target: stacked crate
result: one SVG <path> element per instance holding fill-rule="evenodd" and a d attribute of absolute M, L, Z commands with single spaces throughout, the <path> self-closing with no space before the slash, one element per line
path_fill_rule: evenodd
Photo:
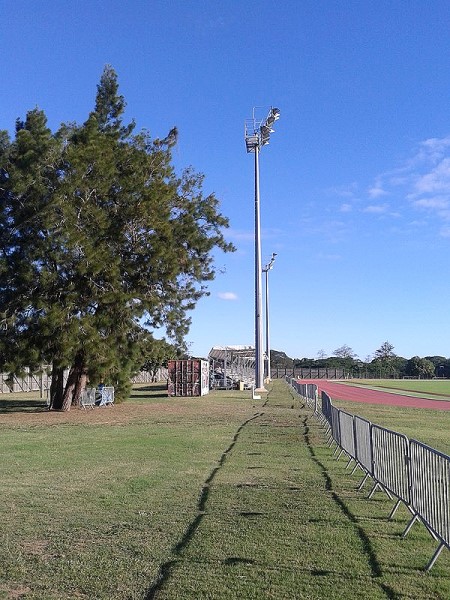
<path fill-rule="evenodd" d="M 186 360 L 170 360 L 168 363 L 168 396 L 203 396 L 209 392 L 209 362 L 201 359 L 190 359 Z"/>

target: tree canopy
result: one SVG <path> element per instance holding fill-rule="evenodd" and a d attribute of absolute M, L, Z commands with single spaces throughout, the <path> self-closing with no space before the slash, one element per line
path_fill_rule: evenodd
<path fill-rule="evenodd" d="M 374 352 L 374 359 L 379 361 L 388 362 L 396 356 L 394 352 L 393 353 L 394 347 L 390 342 L 386 341 Z"/>
<path fill-rule="evenodd" d="M 405 371 L 408 376 L 423 378 L 432 378 L 435 374 L 435 365 L 429 360 L 425 358 L 421 358 L 417 356 L 415 356 L 408 360 Z"/>
<path fill-rule="evenodd" d="M 142 322 L 151 330 L 162 327 L 176 344 L 182 345 L 190 324 L 189 312 L 207 292 L 207 284 L 216 274 L 211 252 L 217 247 L 226 253 L 234 248 L 222 236 L 229 220 L 219 212 L 219 202 L 213 194 L 203 195 L 204 176 L 189 168 L 178 176 L 172 164 L 172 150 L 179 136 L 175 127 L 162 139 L 153 139 L 146 130 L 135 133 L 135 123 L 123 124 L 125 101 L 119 93 L 116 72 L 107 65 L 97 88 L 95 107 L 83 124 L 64 124 L 53 134 L 48 127 L 45 113 L 37 108 L 28 112 L 25 121 L 17 121 L 14 140 L 2 131 L 0 138 L 0 313 L 7 329 L 2 337 L 1 361 L 10 371 L 47 364 L 52 366 L 51 401 L 54 408 L 67 409 L 76 401 L 87 377 L 93 380 L 108 379 L 117 386 L 117 396 L 126 394 L 131 371 L 142 356 L 138 347 L 143 338 Z M 70 368 L 68 383 L 63 383 L 63 371 Z"/>

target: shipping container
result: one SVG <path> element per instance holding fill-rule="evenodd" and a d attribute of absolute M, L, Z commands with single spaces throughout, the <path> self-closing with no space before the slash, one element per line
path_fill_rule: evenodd
<path fill-rule="evenodd" d="M 188 360 L 172 360 L 168 361 L 168 396 L 203 396 L 209 392 L 209 362 L 205 360 L 194 359 Z"/>

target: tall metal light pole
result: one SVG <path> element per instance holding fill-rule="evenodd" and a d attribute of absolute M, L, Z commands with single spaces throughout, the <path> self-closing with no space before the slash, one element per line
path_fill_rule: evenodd
<path fill-rule="evenodd" d="M 273 131 L 272 126 L 275 121 L 279 119 L 280 113 L 279 109 L 271 107 L 266 118 L 262 119 L 257 119 L 255 115 L 255 107 L 253 110 L 253 118 L 245 122 L 245 138 L 246 148 L 248 153 L 254 153 L 255 157 L 254 167 L 255 171 L 255 383 L 256 391 L 265 391 L 264 382 L 263 342 L 262 321 L 262 284 L 261 251 L 260 208 L 259 175 L 259 153 L 262 146 L 269 144 L 270 135 Z"/>
<path fill-rule="evenodd" d="M 266 377 L 270 382 L 271 378 L 271 370 L 270 347 L 270 339 L 269 316 L 269 272 L 273 267 L 277 254 L 272 252 L 272 256 L 270 261 L 262 270 L 265 274 L 265 306 L 266 328 Z"/>

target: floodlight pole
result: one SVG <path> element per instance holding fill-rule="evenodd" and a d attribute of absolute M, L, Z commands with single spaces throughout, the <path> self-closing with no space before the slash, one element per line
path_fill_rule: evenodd
<path fill-rule="evenodd" d="M 271 127 L 274 121 L 278 119 L 280 113 L 278 109 L 271 107 L 265 120 L 255 120 L 255 109 L 253 109 L 253 119 L 245 124 L 245 140 L 248 153 L 254 152 L 255 156 L 254 162 L 255 180 L 255 392 L 262 392 L 266 391 L 264 387 L 264 367 L 263 344 L 262 315 L 262 279 L 261 254 L 260 198 L 259 181 L 259 154 L 261 146 L 268 144 L 270 135 L 273 131 Z"/>
<path fill-rule="evenodd" d="M 255 156 L 255 360 L 255 380 L 256 392 L 265 391 L 264 384 L 264 368 L 263 345 L 262 314 L 262 286 L 261 263 L 261 238 L 260 215 L 259 169 L 259 147 L 255 147 Z"/>
<path fill-rule="evenodd" d="M 271 370 L 270 347 L 270 338 L 269 315 L 269 272 L 273 267 L 277 254 L 273 253 L 270 261 L 262 270 L 265 274 L 265 308 L 266 330 L 266 378 L 269 382 L 271 379 Z"/>

